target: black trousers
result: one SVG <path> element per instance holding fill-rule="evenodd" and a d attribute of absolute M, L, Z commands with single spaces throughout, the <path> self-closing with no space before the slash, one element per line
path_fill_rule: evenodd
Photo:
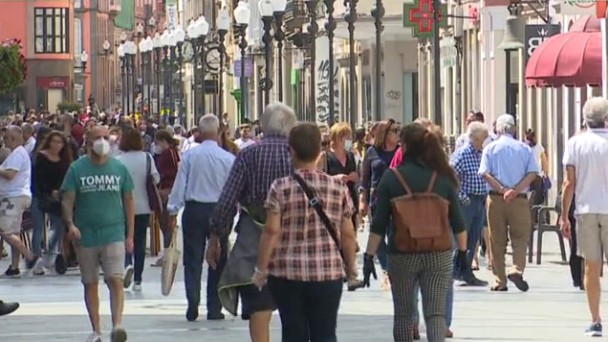
<path fill-rule="evenodd" d="M 570 269 L 573 282 L 573 286 L 583 289 L 584 281 L 583 283 L 584 274 L 583 270 L 584 266 L 584 259 L 577 254 L 577 243 L 576 224 L 576 220 L 573 215 L 569 215 L 568 219 L 569 219 L 571 227 L 571 251 L 569 261 Z"/>

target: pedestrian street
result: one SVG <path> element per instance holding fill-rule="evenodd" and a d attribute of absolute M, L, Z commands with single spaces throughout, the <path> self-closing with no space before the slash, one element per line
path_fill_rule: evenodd
<path fill-rule="evenodd" d="M 560 259 L 556 239 L 549 235 L 545 239 L 543 264 L 530 266 L 525 273 L 531 288 L 528 293 L 521 293 L 511 285 L 507 293 L 494 293 L 485 288 L 472 288 L 456 287 L 453 330 L 455 335 L 454 342 L 475 341 L 533 342 L 582 341 L 581 333 L 588 323 L 588 315 L 583 292 L 572 287 L 568 267 L 555 262 Z M 77 271 L 70 271 L 64 276 L 24 276 L 20 279 L 0 278 L 0 291 L 3 298 L 21 302 L 21 307 L 15 314 L 0 318 L 0 341 L 37 342 L 61 342 L 82 341 L 91 331 L 82 298 L 82 288 Z M 132 342 L 201 341 L 244 342 L 249 338 L 247 323 L 239 318 L 213 322 L 202 320 L 191 323 L 185 320 L 186 301 L 184 297 L 183 272 L 180 266 L 171 296 L 163 297 L 160 290 L 160 268 L 147 267 L 154 259 L 148 258 L 144 275 L 143 290 L 139 295 L 126 291 L 124 325 Z M 383 342 L 392 340 L 392 304 L 390 293 L 382 290 L 378 281 L 369 289 L 361 289 L 355 292 L 344 292 L 339 315 L 338 336 L 340 341 Z M 102 288 L 100 305 L 104 330 L 104 341 L 109 339 L 110 322 L 108 292 Z M 280 317 L 274 316 L 271 331 L 271 341 L 280 341 Z M 477 274 L 480 279 L 491 280 L 489 272 L 483 267 Z M 363 246 L 368 234 L 360 234 L 359 243 Z M 0 261 L 0 268 L 8 266 L 7 259 Z M 423 341 L 425 328 L 421 327 Z M 200 308 L 204 313 L 204 302 Z"/>

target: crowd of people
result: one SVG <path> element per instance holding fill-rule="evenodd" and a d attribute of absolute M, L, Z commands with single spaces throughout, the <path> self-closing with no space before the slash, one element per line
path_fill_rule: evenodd
<path fill-rule="evenodd" d="M 266 107 L 258 122 L 244 122 L 232 136 L 227 122 L 210 113 L 201 117 L 196 128 L 187 131 L 178 125 L 161 127 L 150 121 L 124 118 L 113 123 L 91 117 L 85 123 L 75 115 L 17 118 L 2 131 L 7 156 L 0 167 L 0 233 L 13 252 L 7 276 L 20 275 L 19 258 L 23 254 L 26 267 L 39 276 L 51 271 L 61 274 L 69 267 L 78 263 L 85 291 L 85 300 L 93 331 L 87 341 L 101 341 L 97 277 L 101 267 L 111 295 L 112 341 L 126 341 L 126 332 L 121 323 L 125 289 L 143 291 L 147 236 L 151 215 L 159 217 L 165 249 L 171 244 L 180 210 L 188 322 L 198 320 L 201 291 L 202 259 L 210 266 L 206 283 L 206 319 L 224 320 L 223 310 L 237 316 L 239 299 L 241 317 L 247 321 L 252 342 L 269 342 L 272 311 L 279 310 L 283 341 L 335 341 L 338 312 L 343 288 L 353 291 L 370 286 L 371 277 L 377 278 L 375 260 L 379 262 L 382 288 L 393 293 L 395 342 L 420 340 L 419 321 L 425 319 L 427 340 L 437 342 L 454 336 L 451 327 L 455 280 L 467 286 L 489 286 L 474 274 L 481 266 L 480 255 L 484 256 L 494 276 L 490 291 L 507 292 L 509 282 L 524 293 L 531 288 L 524 276 L 532 220 L 529 206 L 545 202 L 550 185 L 547 155 L 531 129 L 522 140 L 517 139 L 516 121 L 509 113 L 499 116 L 490 131 L 481 112 L 469 112 L 466 131 L 451 150 L 440 128 L 423 117 L 405 125 L 390 119 L 353 130 L 347 122 L 334 124 L 298 123 L 292 108 L 277 102 Z M 567 172 L 562 203 L 564 212 L 569 212 L 575 191 L 579 228 L 585 228 L 578 241 L 585 261 L 585 283 L 594 322 L 586 334 L 601 336 L 599 316 L 599 277 L 605 213 L 587 202 L 601 192 L 582 189 L 582 181 L 606 180 L 605 166 L 595 166 L 594 153 L 608 153 L 608 144 L 601 131 L 608 116 L 608 101 L 591 99 L 583 110 L 590 131 L 570 140 L 564 160 Z M 32 226 L 32 246 L 28 249 L 20 237 L 26 210 Z M 366 246 L 358 246 L 356 237 L 369 220 L 370 235 Z M 0 302 L 0 311 L 7 313 L 17 310 L 18 304 Z M 510 241 L 512 252 L 512 269 L 506 270 L 505 255 Z M 565 236 L 572 234 L 569 220 L 562 219 Z M 231 247 L 227 240 L 233 231 L 237 238 Z M 153 265 L 162 265 L 162 255 Z M 418 310 L 419 296 L 424 310 Z"/>

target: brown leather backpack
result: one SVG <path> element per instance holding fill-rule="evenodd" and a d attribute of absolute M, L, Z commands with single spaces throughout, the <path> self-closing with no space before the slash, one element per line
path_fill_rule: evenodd
<path fill-rule="evenodd" d="M 391 169 L 407 194 L 391 199 L 395 246 L 400 253 L 419 253 L 447 251 L 452 249 L 452 232 L 449 220 L 449 202 L 442 197 L 432 192 L 438 174 L 433 171 L 427 190 L 422 193 L 413 193 L 401 173 L 395 169 Z"/>

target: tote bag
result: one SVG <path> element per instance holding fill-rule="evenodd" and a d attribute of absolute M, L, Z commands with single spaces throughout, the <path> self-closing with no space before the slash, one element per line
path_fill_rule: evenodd
<path fill-rule="evenodd" d="M 170 294 L 177 270 L 181 254 L 177 241 L 178 235 L 178 227 L 176 226 L 173 231 L 173 236 L 172 241 L 169 247 L 164 250 L 164 255 L 162 260 L 161 281 L 161 289 L 162 295 L 167 296 Z"/>

